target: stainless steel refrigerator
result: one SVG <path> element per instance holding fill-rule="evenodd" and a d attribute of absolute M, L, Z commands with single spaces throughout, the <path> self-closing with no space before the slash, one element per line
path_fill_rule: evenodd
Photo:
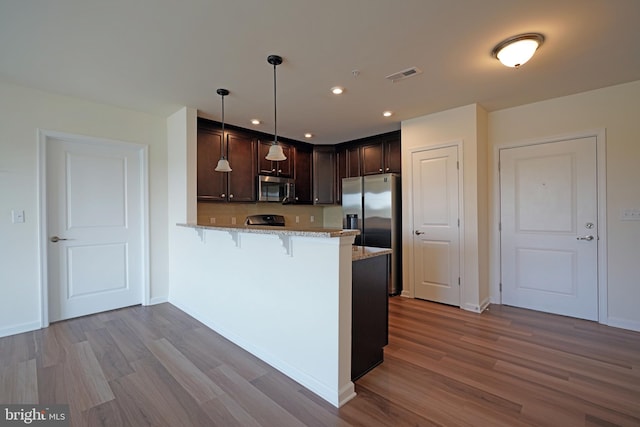
<path fill-rule="evenodd" d="M 342 183 L 343 229 L 359 229 L 361 233 L 356 239 L 354 244 L 358 245 L 387 248 L 392 248 L 389 288 L 389 295 L 396 295 L 402 290 L 401 219 L 400 179 L 397 174 L 380 174 L 361 177 L 343 178 Z"/>

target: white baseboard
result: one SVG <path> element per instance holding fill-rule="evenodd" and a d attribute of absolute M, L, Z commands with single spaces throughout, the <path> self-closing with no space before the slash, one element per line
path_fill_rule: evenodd
<path fill-rule="evenodd" d="M 11 326 L 0 329 L 0 338 L 8 336 L 32 331 L 37 330 L 41 328 L 41 324 L 38 320 L 38 322 L 30 322 Z"/>
<path fill-rule="evenodd" d="M 164 303 L 168 302 L 168 298 L 167 296 L 164 296 L 160 297 L 155 297 L 150 299 L 149 304 L 150 305 L 152 305 Z"/>
<path fill-rule="evenodd" d="M 170 303 L 224 337 L 245 350 L 252 354 L 302 385 L 336 407 L 339 407 L 356 396 L 354 383 L 350 381 L 340 390 L 333 390 L 325 384 L 294 367 L 284 361 L 261 348 L 257 347 L 236 334 L 221 327 L 213 320 L 204 314 L 196 310 L 192 310 L 188 305 L 182 303 L 174 298 L 171 298 Z"/>
<path fill-rule="evenodd" d="M 630 330 L 640 332 L 640 322 L 634 320 L 624 319 L 612 317 L 608 317 L 607 322 L 608 326 Z"/>
<path fill-rule="evenodd" d="M 460 307 L 467 311 L 475 312 L 477 313 L 481 313 L 489 306 L 490 302 L 490 298 L 486 298 L 478 305 L 467 303 Z"/>

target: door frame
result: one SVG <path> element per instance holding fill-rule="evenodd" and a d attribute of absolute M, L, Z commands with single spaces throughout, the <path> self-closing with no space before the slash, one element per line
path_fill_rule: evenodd
<path fill-rule="evenodd" d="M 502 304 L 502 293 L 500 287 L 502 280 L 501 235 L 500 225 L 501 215 L 500 171 L 499 164 L 501 150 L 590 137 L 596 137 L 596 175 L 597 179 L 596 188 L 598 230 L 597 253 L 597 266 L 598 272 L 597 276 L 598 296 L 598 322 L 602 324 L 608 324 L 608 313 L 607 308 L 608 294 L 607 271 L 607 215 L 606 210 L 607 206 L 606 197 L 606 128 L 561 134 L 553 136 L 533 138 L 495 146 L 493 150 L 493 200 L 492 229 L 491 236 L 493 242 L 490 285 L 491 303 Z"/>
<path fill-rule="evenodd" d="M 403 277 L 408 277 L 410 289 L 407 290 L 403 288 L 401 295 L 405 297 L 415 298 L 415 290 L 413 285 L 415 282 L 415 275 L 414 271 L 415 259 L 413 244 L 413 231 L 415 227 L 413 213 L 413 154 L 420 152 L 452 147 L 457 147 L 458 159 L 458 202 L 459 206 L 458 213 L 460 224 L 458 229 L 460 286 L 459 288 L 460 296 L 460 307 L 463 307 L 463 296 L 465 292 L 464 246 L 465 242 L 464 199 L 463 185 L 464 179 L 463 140 L 455 140 L 438 144 L 415 147 L 406 151 L 409 162 L 403 163 L 403 170 L 408 170 L 408 177 L 402 180 L 407 183 L 409 197 L 406 197 L 406 208 L 409 221 L 405 221 L 410 227 L 403 226 L 404 232 L 404 238 L 409 239 L 410 244 L 403 243 L 403 247 L 408 249 L 408 256 L 403 256 Z"/>
<path fill-rule="evenodd" d="M 143 279 L 141 300 L 143 305 L 150 305 L 150 272 L 149 249 L 149 190 L 148 167 L 148 145 L 60 132 L 42 129 L 38 129 L 38 159 L 37 194 L 39 206 L 38 211 L 38 240 L 40 248 L 39 253 L 40 278 L 39 282 L 40 310 L 41 316 L 40 320 L 41 328 L 49 327 L 48 276 L 48 252 L 47 201 L 46 169 L 47 161 L 47 148 L 48 140 L 52 138 L 60 139 L 72 142 L 93 145 L 107 145 L 124 147 L 136 150 L 140 154 L 141 188 L 140 192 L 142 212 L 141 224 L 142 234 L 142 258 L 143 262 L 142 271 Z"/>

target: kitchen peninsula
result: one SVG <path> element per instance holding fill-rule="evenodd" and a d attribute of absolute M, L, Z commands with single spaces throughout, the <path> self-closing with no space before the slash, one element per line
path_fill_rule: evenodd
<path fill-rule="evenodd" d="M 172 285 L 170 297 L 172 303 L 238 345 L 276 368 L 337 407 L 356 396 L 351 378 L 352 244 L 358 230 L 302 229 L 275 227 L 189 225 L 182 223 L 173 232 L 173 243 L 182 249 L 176 253 L 175 263 L 180 267 L 180 282 Z"/>

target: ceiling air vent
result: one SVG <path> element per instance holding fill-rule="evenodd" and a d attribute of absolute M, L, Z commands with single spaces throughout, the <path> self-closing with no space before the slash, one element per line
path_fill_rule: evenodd
<path fill-rule="evenodd" d="M 415 76 L 422 73 L 422 72 L 423 71 L 416 67 L 413 67 L 406 69 L 396 73 L 394 73 L 385 77 L 387 79 L 395 83 L 395 82 L 406 79 L 407 78 Z"/>

